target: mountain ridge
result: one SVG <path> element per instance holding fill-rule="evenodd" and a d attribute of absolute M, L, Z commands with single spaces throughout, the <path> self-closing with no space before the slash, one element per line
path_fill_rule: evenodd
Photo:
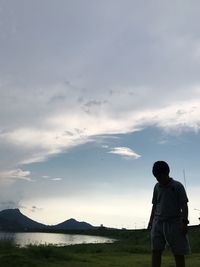
<path fill-rule="evenodd" d="M 5 209 L 1 211 L 0 212 L 0 230 L 16 231 L 47 230 L 86 230 L 93 229 L 96 227 L 86 222 L 80 222 L 73 218 L 71 218 L 55 225 L 46 225 L 33 220 L 21 213 L 21 211 L 17 208 L 15 209 Z"/>

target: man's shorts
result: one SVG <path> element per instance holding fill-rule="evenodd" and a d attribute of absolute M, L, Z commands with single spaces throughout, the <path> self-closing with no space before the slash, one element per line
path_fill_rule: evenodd
<path fill-rule="evenodd" d="M 190 248 L 187 236 L 182 233 L 181 230 L 180 220 L 171 222 L 161 221 L 154 219 L 154 220 L 151 232 L 151 242 L 152 250 L 163 251 L 165 248 L 167 244 L 168 244 L 172 251 L 174 255 L 185 255 L 190 253 Z"/>

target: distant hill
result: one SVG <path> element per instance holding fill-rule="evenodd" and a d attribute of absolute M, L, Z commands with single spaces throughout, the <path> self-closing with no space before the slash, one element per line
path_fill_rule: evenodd
<path fill-rule="evenodd" d="M 52 226 L 53 229 L 60 230 L 87 230 L 92 229 L 95 227 L 90 224 L 89 223 L 76 221 L 76 220 L 72 218 L 70 219 L 65 221 L 59 224 Z"/>
<path fill-rule="evenodd" d="M 19 209 L 5 209 L 7 210 L 2 210 L 0 213 L 0 229 L 3 230 L 15 230 L 13 231 L 20 230 L 31 230 L 42 229 L 46 227 L 45 225 L 37 222 L 29 218 L 21 213 Z"/>
<path fill-rule="evenodd" d="M 42 230 L 64 230 L 87 230 L 95 228 L 95 227 L 90 224 L 89 223 L 76 221 L 75 219 L 70 219 L 56 225 L 48 226 L 44 224 L 39 223 L 29 218 L 21 213 L 19 209 L 8 209 L 0 211 L 0 230 L 7 231 L 21 231 Z"/>

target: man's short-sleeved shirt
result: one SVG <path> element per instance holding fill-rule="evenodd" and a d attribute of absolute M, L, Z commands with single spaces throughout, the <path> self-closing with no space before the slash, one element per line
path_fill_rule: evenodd
<path fill-rule="evenodd" d="M 158 183 L 155 185 L 153 195 L 152 203 L 155 207 L 155 217 L 156 217 L 162 220 L 166 220 L 180 217 L 181 215 L 181 207 L 188 202 L 188 199 L 183 185 L 179 182 L 175 180 L 171 179 L 171 181 L 165 186 Z"/>

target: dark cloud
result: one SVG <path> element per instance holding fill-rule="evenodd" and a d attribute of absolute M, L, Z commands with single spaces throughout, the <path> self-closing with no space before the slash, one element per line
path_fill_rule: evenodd
<path fill-rule="evenodd" d="M 34 205 L 33 205 L 30 210 L 31 212 L 35 212 L 40 211 L 43 209 L 38 207 Z"/>
<path fill-rule="evenodd" d="M 90 100 L 92 101 L 89 101 L 86 103 L 85 104 L 86 107 L 99 106 L 103 105 L 102 104 L 102 102 L 100 101 L 94 100 Z"/>

